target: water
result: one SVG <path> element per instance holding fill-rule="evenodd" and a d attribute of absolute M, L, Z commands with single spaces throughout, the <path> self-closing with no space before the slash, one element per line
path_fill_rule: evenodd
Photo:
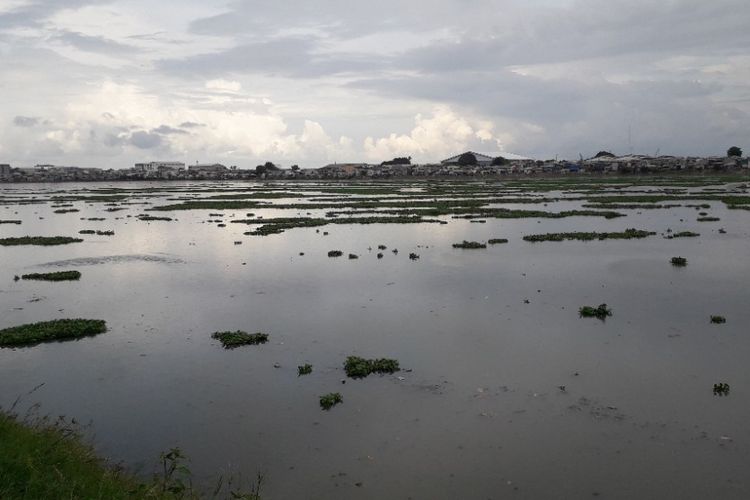
<path fill-rule="evenodd" d="M 281 210 L 224 210 L 225 229 L 206 222 L 217 209 L 164 213 L 177 221 L 146 223 L 126 216 L 143 212 L 142 205 L 109 214 L 103 205 L 72 202 L 80 213 L 53 214 L 50 205 L 0 205 L 0 219 L 23 219 L 23 225 L 0 225 L 0 237 L 28 235 L 74 235 L 81 229 L 113 229 L 115 237 L 83 235 L 84 243 L 53 247 L 0 247 L 0 327 L 63 317 L 105 318 L 110 331 L 97 337 L 14 350 L 0 348 L 0 403 L 5 407 L 40 383 L 45 385 L 23 399 L 22 409 L 39 402 L 43 414 L 66 415 L 91 424 L 85 430 L 101 454 L 144 474 L 151 474 L 159 453 L 177 445 L 191 458 L 190 468 L 204 486 L 229 469 L 249 478 L 264 472 L 263 498 L 653 498 L 747 498 L 750 494 L 746 471 L 750 459 L 749 340 L 750 213 L 713 202 L 709 212 L 721 222 L 696 222 L 697 210 L 685 207 L 662 210 L 623 210 L 625 218 L 487 219 L 486 225 L 443 217 L 448 225 L 345 225 L 295 229 L 265 237 L 242 236 L 249 227 L 228 222 L 249 212 L 270 217 Z M 616 231 L 629 227 L 664 232 L 667 228 L 700 232 L 700 238 L 531 243 L 520 240 L 524 234 L 569 231 Z M 342 383 L 344 358 L 349 355 L 397 358 L 406 371 Z M 270 343 L 227 351 L 209 337 L 213 331 L 237 329 L 270 333 Z M 79 268 L 83 279 L 71 283 L 12 282 L 13 274 Z M 606 302 L 615 312 L 606 322 L 578 317 L 578 307 Z M 452 249 L 453 241 L 508 238 L 511 242 L 481 250 Z M 340 391 L 345 402 L 326 413 L 318 407 L 319 395 Z M 41 192 L 92 186 L 67 184 L 0 187 Z M 543 206 L 526 205 L 515 208 L 557 210 L 580 208 L 582 201 L 565 201 Z M 723 380 L 731 385 L 730 397 L 713 397 L 712 385 Z M 673 268 L 668 260 L 677 254 L 688 258 L 687 268 Z M 312 363 L 313 374 L 298 378 L 297 365 Z M 727 317 L 725 325 L 708 324 L 712 313 Z M 344 250 L 344 258 L 327 258 L 331 249 Z M 382 261 L 376 258 L 378 244 L 387 245 Z M 81 217 L 107 217 L 105 222 L 80 221 Z M 157 205 L 173 195 L 146 199 Z"/>

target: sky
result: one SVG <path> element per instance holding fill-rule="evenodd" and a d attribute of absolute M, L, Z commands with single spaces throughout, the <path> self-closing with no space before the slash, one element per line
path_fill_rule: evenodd
<path fill-rule="evenodd" d="M 750 151 L 750 6 L 747 0 L 413 0 L 233 0 L 0 0 L 0 162 L 24 167 L 39 163 L 125 169 L 139 161 L 217 162 L 249 169 L 268 160 L 283 166 L 316 167 L 335 162 L 379 162 L 398 156 L 411 156 L 415 162 L 435 162 L 466 150 L 514 153 L 538 159 L 590 157 L 602 149 L 621 154 L 723 155 L 733 144 Z"/>

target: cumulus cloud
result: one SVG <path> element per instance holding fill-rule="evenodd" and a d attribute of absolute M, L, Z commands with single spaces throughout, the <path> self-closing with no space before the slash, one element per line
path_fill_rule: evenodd
<path fill-rule="evenodd" d="M 40 120 L 38 117 L 16 116 L 13 120 L 13 124 L 20 127 L 32 127 L 38 124 Z"/>

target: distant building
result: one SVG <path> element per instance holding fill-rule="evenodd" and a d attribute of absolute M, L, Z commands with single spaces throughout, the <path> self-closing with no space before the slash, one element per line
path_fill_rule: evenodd
<path fill-rule="evenodd" d="M 0 164 L 0 178 L 4 178 L 2 179 L 9 178 L 11 175 L 11 168 L 9 164 Z"/>
<path fill-rule="evenodd" d="M 134 166 L 134 170 L 141 172 L 160 172 L 168 170 L 174 171 L 185 170 L 185 164 L 181 162 L 159 161 L 153 161 L 155 162 L 143 163 L 136 163 Z"/>
<path fill-rule="evenodd" d="M 189 172 L 204 173 L 219 173 L 229 170 L 225 165 L 216 163 L 212 164 L 203 164 L 197 163 L 194 165 L 189 165 Z"/>
<path fill-rule="evenodd" d="M 472 151 L 467 151 L 441 161 L 440 163 L 444 165 L 458 165 L 458 161 L 461 156 L 467 153 L 473 154 L 477 160 L 477 165 L 482 166 L 490 166 L 495 158 L 502 157 L 510 161 L 526 161 L 531 159 L 515 154 L 503 152 L 491 153 L 480 153 Z"/>

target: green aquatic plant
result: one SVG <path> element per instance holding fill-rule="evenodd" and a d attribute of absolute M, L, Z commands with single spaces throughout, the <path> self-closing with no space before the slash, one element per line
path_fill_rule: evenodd
<path fill-rule="evenodd" d="M 491 245 L 499 244 L 503 244 L 508 243 L 509 240 L 504 238 L 492 238 L 494 239 L 489 239 L 487 243 Z"/>
<path fill-rule="evenodd" d="M 710 322 L 714 324 L 722 324 L 726 323 L 726 318 L 722 316 L 718 315 L 711 315 L 710 318 Z"/>
<path fill-rule="evenodd" d="M 53 213 L 59 214 L 72 213 L 81 211 L 78 209 L 58 209 L 53 211 L 55 212 Z"/>
<path fill-rule="evenodd" d="M 313 368 L 311 364 L 306 364 L 298 366 L 298 376 L 301 376 L 311 374 Z"/>
<path fill-rule="evenodd" d="M 328 252 L 328 257 L 333 257 L 331 258 L 340 257 L 343 255 L 343 252 L 339 250 L 332 250 Z"/>
<path fill-rule="evenodd" d="M 219 340 L 224 348 L 229 349 L 244 345 L 254 345 L 263 344 L 268 341 L 269 335 L 265 333 L 259 332 L 251 334 L 240 330 L 235 331 L 230 331 L 216 332 L 211 335 L 212 338 Z"/>
<path fill-rule="evenodd" d="M 37 273 L 25 274 L 20 277 L 24 280 L 58 281 L 72 281 L 80 279 L 81 275 L 80 271 L 71 270 L 73 271 L 62 271 L 47 273 Z"/>
<path fill-rule="evenodd" d="M 334 406 L 338 404 L 343 403 L 343 396 L 339 393 L 330 393 L 319 397 L 319 403 L 322 409 L 328 411 Z"/>
<path fill-rule="evenodd" d="M 410 253 L 409 255 L 409 259 L 412 260 L 417 260 L 421 257 L 418 254 L 414 253 Z"/>
<path fill-rule="evenodd" d="M 698 216 L 697 221 L 702 222 L 711 222 L 718 221 L 722 220 L 718 217 L 714 217 L 708 216 L 710 217 L 699 217 Z"/>
<path fill-rule="evenodd" d="M 686 266 L 687 264 L 687 259 L 683 257 L 678 256 L 676 257 L 672 257 L 670 261 L 673 266 L 682 267 Z"/>
<path fill-rule="evenodd" d="M 4 220 L 0 219 L 0 225 L 5 224 L 14 224 L 18 225 L 22 224 L 22 221 L 20 220 Z"/>
<path fill-rule="evenodd" d="M 351 260 L 358 259 L 359 257 L 358 255 L 350 253 L 348 256 L 349 259 Z"/>
<path fill-rule="evenodd" d="M 470 249 L 483 249 L 487 247 L 486 244 L 475 241 L 470 241 L 464 240 L 460 243 L 453 243 L 453 248 Z"/>
<path fill-rule="evenodd" d="M 635 239 L 644 238 L 657 234 L 654 232 L 630 228 L 622 232 L 576 232 L 556 233 L 536 234 L 523 236 L 523 240 L 531 242 L 555 241 L 574 240 L 589 241 L 594 240 L 617 239 Z"/>
<path fill-rule="evenodd" d="M 715 383 L 713 386 L 713 394 L 719 396 L 728 396 L 730 391 L 730 385 L 724 382 L 720 382 L 722 383 Z"/>
<path fill-rule="evenodd" d="M 163 217 L 153 216 L 145 214 L 141 214 L 136 217 L 138 220 L 145 221 L 171 221 L 174 219 L 167 217 Z"/>
<path fill-rule="evenodd" d="M 385 358 L 372 359 L 368 359 L 356 356 L 348 356 L 345 362 L 344 367 L 347 376 L 354 378 L 364 378 L 373 373 L 377 373 L 381 374 L 388 373 L 393 373 L 400 370 L 399 364 L 398 360 Z"/>
<path fill-rule="evenodd" d="M 0 346 L 7 347 L 30 345 L 51 341 L 73 339 L 96 335 L 106 331 L 106 322 L 102 320 L 80 319 L 59 319 L 55 320 L 21 325 L 0 330 Z"/>
<path fill-rule="evenodd" d="M 52 237 L 32 236 L 24 236 L 22 237 L 18 237 L 0 238 L 0 245 L 5 246 L 31 245 L 44 246 L 52 246 L 81 242 L 85 241 L 83 239 L 70 237 L 56 236 Z"/>
<path fill-rule="evenodd" d="M 682 232 L 671 233 L 673 234 L 667 236 L 668 239 L 676 238 L 689 237 L 699 237 L 700 235 L 701 234 L 690 231 L 680 231 Z"/>
<path fill-rule="evenodd" d="M 607 317 L 612 315 L 612 310 L 607 307 L 607 304 L 601 304 L 597 307 L 587 306 L 582 306 L 579 310 L 579 317 L 594 317 L 601 320 L 605 320 Z"/>

